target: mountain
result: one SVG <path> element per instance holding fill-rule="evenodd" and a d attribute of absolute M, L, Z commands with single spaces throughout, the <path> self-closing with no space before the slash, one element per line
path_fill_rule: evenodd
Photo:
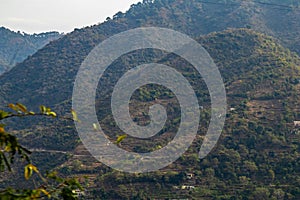
<path fill-rule="evenodd" d="M 144 2 L 132 6 L 128 12 L 116 14 L 113 19 L 109 19 L 104 23 L 75 31 L 51 43 L 0 77 L 0 102 L 3 107 L 10 102 L 21 102 L 33 109 L 42 104 L 52 107 L 63 115 L 70 110 L 73 85 L 79 66 L 88 54 L 97 44 L 113 34 L 139 26 L 157 26 L 171 28 L 188 34 L 197 40 L 209 53 L 216 63 L 224 79 L 228 100 L 228 110 L 225 127 L 220 140 L 213 151 L 205 159 L 199 160 L 197 154 L 208 126 L 210 113 L 210 101 L 208 91 L 202 79 L 185 60 L 178 58 L 173 55 L 158 51 L 132 52 L 116 60 L 99 85 L 97 92 L 96 108 L 103 128 L 113 141 L 120 132 L 113 120 L 107 105 L 113 83 L 127 70 L 141 63 L 153 61 L 173 66 L 187 78 L 198 95 L 198 100 L 203 106 L 200 126 L 197 137 L 187 152 L 173 164 L 157 172 L 142 174 L 129 174 L 115 171 L 94 160 L 81 144 L 73 124 L 69 122 L 49 119 L 40 121 L 31 119 L 8 123 L 23 130 L 19 133 L 23 144 L 33 146 L 36 150 L 33 154 L 33 159 L 41 169 L 48 170 L 55 168 L 65 175 L 77 174 L 82 177 L 89 176 L 89 193 L 93 198 L 112 199 L 244 199 L 296 199 L 300 196 L 299 179 L 299 130 L 293 123 L 299 120 L 299 98 L 300 60 L 297 54 L 299 49 L 299 8 L 290 1 L 286 1 L 283 7 L 274 6 L 275 1 L 206 1 L 157 0 Z M 150 85 L 139 89 L 133 96 L 132 115 L 135 120 L 145 123 L 149 120 L 147 108 L 157 102 L 162 103 L 170 113 L 164 132 L 148 140 L 143 141 L 128 137 L 122 143 L 122 148 L 132 151 L 145 152 L 164 146 L 174 137 L 180 121 L 180 111 L 177 100 L 170 91 Z M 15 175 L 11 180 L 3 178 L 7 182 L 15 183 L 22 178 Z M 19 187 L 25 186 L 19 181 Z"/>
<path fill-rule="evenodd" d="M 155 1 L 147 1 L 134 5 L 125 13 L 118 12 L 113 19 L 109 19 L 104 23 L 82 29 L 78 29 L 62 38 L 53 42 L 22 63 L 13 71 L 8 74 L 2 79 L 3 85 L 7 93 L 0 100 L 0 102 L 21 101 L 30 105 L 38 102 L 53 105 L 66 99 L 70 98 L 74 79 L 78 69 L 81 63 L 88 54 L 95 46 L 106 38 L 114 34 L 133 28 L 141 26 L 154 26 L 171 28 L 195 37 L 217 31 L 233 28 L 242 28 L 247 27 L 274 37 L 280 44 L 296 52 L 299 51 L 299 39 L 300 27 L 298 22 L 300 11 L 298 7 L 281 8 L 255 3 L 257 1 L 241 1 L 237 0 L 221 1 L 209 1 L 205 2 L 198 0 L 185 1 L 173 0 L 159 0 Z M 16 80 L 13 78 L 14 74 L 24 74 L 24 78 Z M 56 97 L 53 99 L 49 99 L 45 93 L 51 94 Z M 51 82 L 56 82 L 48 89 L 47 84 Z M 9 91 L 14 91 L 18 87 L 20 92 L 9 93 Z M 23 98 L 23 93 L 30 97 L 30 99 Z M 64 92 L 60 91 L 64 85 Z M 25 74 L 31 74 L 31 77 L 26 76 Z M 27 86 L 30 81 L 30 87 Z M 12 99 L 7 98 L 14 96 Z M 45 89 L 49 91 L 44 92 Z"/>
<path fill-rule="evenodd" d="M 57 39 L 62 36 L 62 35 L 57 32 L 49 32 L 37 34 L 32 34 L 32 35 L 24 33 L 16 32 L 10 30 L 4 27 L 0 27 L 0 47 L 1 45 L 0 52 L 0 74 L 12 68 L 15 64 L 20 63 L 24 60 L 29 56 L 34 54 L 35 52 L 43 47 L 50 42 Z"/>
<path fill-rule="evenodd" d="M 128 174 L 115 171 L 94 160 L 84 148 L 70 122 L 53 120 L 44 120 L 33 127 L 19 132 L 23 144 L 29 144 L 35 147 L 33 159 L 44 170 L 55 168 L 64 174 L 73 174 L 83 177 L 89 177 L 89 191 L 91 196 L 106 199 L 123 199 L 135 197 L 141 199 L 152 198 L 156 199 L 171 198 L 184 198 L 207 199 L 215 198 L 228 199 L 236 197 L 243 198 L 256 199 L 262 195 L 265 199 L 274 198 L 278 195 L 286 199 L 297 199 L 300 190 L 298 170 L 299 166 L 299 129 L 295 128 L 293 122 L 300 117 L 298 113 L 300 96 L 299 88 L 300 68 L 300 58 L 295 54 L 277 44 L 273 38 L 247 29 L 233 29 L 222 32 L 213 33 L 196 39 L 210 54 L 219 68 L 225 83 L 228 101 L 228 111 L 225 126 L 220 140 L 213 151 L 205 159 L 199 160 L 197 152 L 201 144 L 209 123 L 210 109 L 210 102 L 208 92 L 200 76 L 196 74 L 186 61 L 168 54 L 150 52 L 146 59 L 159 58 L 158 63 L 166 64 L 173 67 L 185 76 L 189 81 L 198 95 L 198 100 L 204 107 L 197 137 L 187 152 L 179 159 L 171 165 L 159 171 L 145 174 Z M 133 96 L 132 117 L 142 121 L 148 120 L 141 113 L 147 113 L 147 105 L 155 103 L 159 99 L 161 104 L 165 106 L 170 113 L 169 123 L 164 127 L 165 132 L 149 140 L 139 140 L 129 137 L 122 142 L 122 148 L 130 151 L 147 152 L 154 149 L 158 146 L 165 146 L 172 138 L 178 124 L 179 111 L 175 96 L 163 89 L 150 86 L 141 88 Z M 140 54 L 136 52 L 119 59 L 112 67 L 112 73 L 108 70 L 107 75 L 98 91 L 97 108 L 102 127 L 113 141 L 119 131 L 105 103 L 111 82 L 106 82 L 105 79 L 113 80 L 120 70 L 134 67 Z M 69 107 L 69 100 L 56 107 L 62 109 Z M 191 190 L 181 189 L 185 185 L 196 187 Z M 187 178 L 187 174 L 194 174 L 192 179 Z M 22 173 L 19 177 L 14 175 L 18 180 L 22 180 Z M 146 94 L 152 94 L 156 98 L 152 98 Z M 141 52 L 144 58 L 147 52 Z"/>

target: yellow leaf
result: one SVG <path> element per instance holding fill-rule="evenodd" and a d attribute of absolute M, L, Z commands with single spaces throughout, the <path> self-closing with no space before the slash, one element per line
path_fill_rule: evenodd
<path fill-rule="evenodd" d="M 31 164 L 27 165 L 35 172 L 38 173 L 39 172 L 36 166 L 35 166 Z"/>
<path fill-rule="evenodd" d="M 16 105 L 19 109 L 20 110 L 25 113 L 26 111 L 27 113 L 27 110 L 26 106 L 22 105 L 24 104 L 17 103 Z"/>
<path fill-rule="evenodd" d="M 31 115 L 35 115 L 35 112 L 30 111 L 28 114 Z"/>
<path fill-rule="evenodd" d="M 56 113 L 52 111 L 53 112 L 50 112 L 47 114 L 55 118 L 56 116 L 57 118 L 57 114 Z"/>
<path fill-rule="evenodd" d="M 45 113 L 46 111 L 46 107 L 42 105 L 41 104 L 40 109 L 41 113 Z"/>
<path fill-rule="evenodd" d="M 116 141 L 117 145 L 118 144 L 126 138 L 127 136 L 125 133 L 124 135 L 118 136 L 117 140 Z"/>
<path fill-rule="evenodd" d="M 11 150 L 11 146 L 7 145 L 4 150 L 6 152 L 10 152 Z"/>
<path fill-rule="evenodd" d="M 17 112 L 20 110 L 16 105 L 11 103 L 11 104 L 8 105 L 8 107 Z"/>
<path fill-rule="evenodd" d="M 24 171 L 24 176 L 27 181 L 32 175 L 33 173 L 34 170 L 34 172 L 39 173 L 39 172 L 36 166 L 32 165 L 33 164 L 29 164 L 25 166 Z"/>
<path fill-rule="evenodd" d="M 28 164 L 27 166 L 25 166 L 24 172 L 24 176 L 27 181 L 32 175 L 33 171 L 31 167 L 30 168 Z"/>
<path fill-rule="evenodd" d="M 95 131 L 99 130 L 98 125 L 95 123 L 93 123 L 93 126 L 94 130 L 97 130 Z"/>
<path fill-rule="evenodd" d="M 76 111 L 72 109 L 71 111 L 73 118 L 73 120 L 79 122 L 79 120 L 76 112 L 74 112 Z"/>
<path fill-rule="evenodd" d="M 15 109 L 15 105 L 11 103 L 7 106 L 10 107 L 8 108 Z"/>
<path fill-rule="evenodd" d="M 5 131 L 4 127 L 0 127 L 0 133 L 4 133 Z"/>
<path fill-rule="evenodd" d="M 9 117 L 9 113 L 6 112 L 2 110 L 0 110 L 0 120 L 1 120 L 7 117 L 8 115 Z"/>
<path fill-rule="evenodd" d="M 51 196 L 49 192 L 48 192 L 44 189 L 40 189 L 40 191 L 44 193 L 46 195 L 47 195 L 48 198 L 51 198 Z"/>

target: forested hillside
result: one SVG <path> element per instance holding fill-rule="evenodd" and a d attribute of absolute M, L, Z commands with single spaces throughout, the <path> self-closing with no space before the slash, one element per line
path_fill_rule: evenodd
<path fill-rule="evenodd" d="M 156 62 L 172 66 L 190 82 L 197 95 L 199 103 L 203 108 L 197 137 L 187 152 L 173 164 L 159 171 L 145 174 L 131 174 L 118 172 L 109 168 L 92 158 L 82 145 L 72 123 L 64 120 L 33 120 L 9 121 L 20 137 L 23 144 L 34 148 L 33 159 L 43 171 L 55 169 L 65 176 L 73 175 L 88 177 L 86 193 L 94 199 L 251 199 L 300 199 L 300 186 L 299 128 L 293 123 L 300 120 L 299 110 L 300 92 L 300 60 L 299 56 L 300 12 L 298 1 L 281 1 L 199 0 L 182 1 L 178 0 L 146 0 L 133 6 L 125 13 L 120 12 L 103 23 L 75 31 L 51 43 L 0 77 L 0 104 L 3 108 L 7 103 L 21 102 L 34 109 L 43 104 L 51 107 L 63 115 L 71 109 L 71 99 L 74 80 L 81 63 L 92 49 L 100 42 L 112 35 L 132 28 L 144 26 L 156 26 L 174 29 L 187 34 L 196 39 L 209 53 L 217 65 L 224 80 L 228 101 L 228 109 L 225 126 L 220 140 L 212 152 L 204 159 L 198 159 L 198 152 L 208 127 L 210 116 L 210 98 L 207 88 L 200 75 L 187 61 L 167 52 L 146 50 L 132 52 L 117 59 L 99 82 L 97 93 L 96 108 L 100 124 L 113 142 L 121 132 L 114 122 L 109 106 L 111 94 L 114 84 L 125 72 L 142 63 Z M 160 102 L 168 112 L 168 119 L 164 129 L 156 136 L 144 141 L 129 136 L 123 141 L 121 147 L 129 151 L 140 152 L 149 152 L 165 146 L 172 140 L 180 122 L 180 110 L 177 99 L 171 91 L 155 85 L 148 85 L 137 90 L 131 100 L 131 115 L 134 120 L 142 124 L 147 124 L 149 120 L 148 111 L 149 106 Z M 18 187 L 25 187 L 29 183 L 21 183 L 22 175 L 12 174 L 1 179 L 4 185 L 18 182 Z"/>
<path fill-rule="evenodd" d="M 217 31 L 221 31 L 232 28 L 249 28 L 275 37 L 277 42 L 293 51 L 297 52 L 300 48 L 298 47 L 299 43 L 300 28 L 299 21 L 300 10 L 297 5 L 291 8 L 293 0 L 289 6 L 279 9 L 271 5 L 260 4 L 249 1 L 230 0 L 226 1 L 212 1 L 203 2 L 199 0 L 184 1 L 174 0 L 159 0 L 155 1 L 147 1 L 131 6 L 131 9 L 125 13 L 118 12 L 113 19 L 109 19 L 105 22 L 100 24 L 82 29 L 77 29 L 59 40 L 55 41 L 18 66 L 15 70 L 13 70 L 0 80 L 5 83 L 0 90 L 0 93 L 6 89 L 7 94 L 1 97 L 0 102 L 15 100 L 13 101 L 21 100 L 25 101 L 24 103 L 34 104 L 38 101 L 45 102 L 52 105 L 70 96 L 71 88 L 77 71 L 81 63 L 95 45 L 112 35 L 129 29 L 141 26 L 154 26 L 171 28 L 195 37 Z M 14 74 L 20 74 L 27 77 L 15 79 Z M 13 92 L 13 94 L 8 93 L 15 90 L 11 88 L 19 88 L 22 92 Z M 46 93 L 52 94 L 55 98 L 51 99 L 47 98 Z M 52 84 L 51 88 L 47 88 L 47 84 L 51 82 Z M 32 98 L 23 98 L 24 93 Z M 29 77 L 30 79 L 30 87 L 27 87 Z M 62 85 L 67 88 L 62 92 Z M 31 77 L 25 75 L 31 73 Z"/>
<path fill-rule="evenodd" d="M 12 68 L 15 64 L 20 63 L 26 59 L 29 56 L 33 54 L 38 50 L 43 47 L 51 41 L 55 40 L 62 36 L 62 35 L 57 32 L 50 32 L 30 35 L 25 33 L 15 32 L 3 27 L 0 27 L 0 74 Z"/>

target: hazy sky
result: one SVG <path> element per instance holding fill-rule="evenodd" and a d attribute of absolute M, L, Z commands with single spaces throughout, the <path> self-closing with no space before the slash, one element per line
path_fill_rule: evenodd
<path fill-rule="evenodd" d="M 143 0 L 0 0 L 0 27 L 3 26 L 15 31 L 21 30 L 21 32 L 34 33 L 49 31 L 69 32 L 76 28 L 81 28 L 85 26 L 96 24 L 104 21 L 107 17 L 111 17 L 119 11 L 123 11 L 124 12 L 129 9 L 132 4 L 142 1 Z"/>

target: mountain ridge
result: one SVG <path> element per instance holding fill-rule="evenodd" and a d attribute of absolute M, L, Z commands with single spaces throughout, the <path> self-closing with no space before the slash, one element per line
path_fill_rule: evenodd
<path fill-rule="evenodd" d="M 60 54 L 50 55 L 47 58 L 53 68 L 60 68 L 63 72 L 69 65 L 69 74 L 74 72 L 78 69 L 80 64 L 91 49 L 106 38 L 114 34 L 133 28 L 141 26 L 156 26 L 168 28 L 173 28 L 194 37 L 209 33 L 215 31 L 221 31 L 230 28 L 241 27 L 245 27 L 249 25 L 249 21 L 247 18 L 243 20 L 236 19 L 233 12 L 237 8 L 249 10 L 255 10 L 257 5 L 251 1 L 243 2 L 250 6 L 241 6 L 239 0 L 232 0 L 228 2 L 235 2 L 232 8 L 229 3 L 220 9 L 220 5 L 210 4 L 204 4 L 197 0 L 192 0 L 188 2 L 171 0 L 167 1 L 157 1 L 135 4 L 125 14 L 119 12 L 112 18 L 103 23 L 82 29 L 75 29 L 74 32 L 68 34 L 60 40 L 53 43 L 46 48 L 39 51 L 31 58 L 20 64 L 20 68 L 29 68 L 35 65 L 35 60 L 39 60 L 40 64 L 49 67 L 47 61 L 42 57 L 43 53 L 48 54 L 52 51 L 60 52 Z M 285 43 L 286 40 L 299 41 L 295 38 L 300 34 L 300 26 L 296 26 L 290 32 L 295 33 L 293 37 L 287 39 L 275 38 L 281 43 Z M 287 17 L 281 20 L 273 19 L 278 23 L 287 24 L 292 27 L 296 20 L 291 20 Z M 300 12 L 298 9 L 296 11 L 290 10 L 279 10 L 289 17 L 293 12 L 296 19 Z M 291 42 L 295 47 L 288 44 L 283 46 L 293 49 L 299 49 L 296 42 Z M 270 33 L 267 29 L 259 31 L 261 28 L 253 26 L 255 31 Z M 47 72 L 36 76 L 48 78 Z M 43 85 L 39 85 L 35 90 L 42 90 Z M 289 29 L 280 29 L 284 34 Z M 243 16 L 250 11 L 240 12 Z M 208 12 L 217 10 L 217 14 Z M 20 88 L 27 83 L 20 83 Z M 271 9 L 263 12 L 267 12 L 275 11 Z M 29 93 L 34 96 L 33 89 Z M 219 15 L 219 17 L 213 18 L 214 15 Z M 7 77 L 14 76 L 8 73 Z M 75 51 L 82 51 L 82 54 L 78 53 Z M 42 103 L 46 102 L 40 97 Z M 17 80 L 16 84 L 21 81 L 23 80 Z M 22 79 L 27 81 L 28 77 Z M 146 20 L 144 16 L 149 16 Z M 18 74 L 23 73 L 19 70 Z M 60 85 L 68 84 L 65 82 Z M 259 8 L 263 10 L 267 8 Z M 2 81 L 6 83 L 10 81 Z M 1 98 L 0 102 L 4 102 Z M 183 21 L 182 24 L 178 22 Z M 73 83 L 68 82 L 69 85 Z M 192 21 L 190 18 L 193 16 Z M 72 56 L 76 54 L 76 57 Z M 217 21 L 217 23 L 212 22 Z M 178 24 L 183 26 L 178 26 Z"/>
<path fill-rule="evenodd" d="M 108 132 L 108 136 L 113 142 L 118 134 L 122 133 L 115 123 L 107 106 L 110 89 L 102 89 L 101 86 L 109 88 L 118 76 L 126 70 L 130 69 L 141 63 L 154 60 L 173 67 L 184 75 L 189 81 L 194 89 L 203 108 L 197 137 L 186 153 L 171 165 L 157 172 L 142 174 L 130 174 L 114 171 L 93 159 L 80 143 L 72 122 L 49 119 L 42 121 L 25 119 L 17 123 L 23 129 L 30 124 L 34 126 L 19 132 L 21 142 L 50 152 L 37 152 L 33 159 L 47 170 L 56 169 L 65 175 L 92 176 L 88 189 L 93 198 L 112 199 L 172 199 L 176 198 L 205 199 L 296 199 L 300 196 L 299 180 L 299 128 L 295 127 L 293 122 L 300 119 L 298 102 L 300 97 L 300 60 L 298 55 L 292 51 L 297 48 L 298 26 L 290 30 L 286 28 L 297 22 L 298 11 L 284 10 L 274 13 L 274 9 L 262 8 L 252 1 L 242 2 L 235 0 L 226 2 L 240 2 L 244 5 L 222 6 L 213 3 L 222 1 L 213 1 L 208 5 L 199 0 L 184 1 L 166 0 L 156 0 L 134 5 L 127 13 L 117 13 L 114 17 L 101 24 L 74 31 L 48 45 L 1 77 L 0 100 L 2 108 L 8 103 L 21 102 L 33 109 L 42 104 L 53 107 L 60 114 L 68 113 L 71 107 L 71 99 L 73 84 L 78 68 L 90 51 L 98 44 L 110 36 L 126 30 L 142 26 L 155 26 L 175 29 L 196 39 L 208 52 L 216 63 L 224 80 L 228 99 L 228 110 L 225 127 L 217 145 L 205 159 L 199 160 L 198 153 L 209 123 L 210 113 L 210 105 L 209 94 L 201 77 L 186 61 L 166 52 L 152 51 L 132 52 L 119 58 L 107 72 L 97 91 L 96 107 L 99 121 L 103 129 Z M 180 110 L 173 94 L 168 90 L 151 85 L 141 88 L 134 93 L 131 108 L 132 118 L 145 125 L 149 119 L 147 107 L 160 102 L 170 114 L 170 118 L 163 131 L 156 136 L 146 141 L 128 137 L 120 144 L 123 149 L 135 152 L 149 152 L 165 146 L 174 136 L 180 121 Z M 275 26 L 269 30 L 269 23 L 285 23 L 294 12 L 295 19 L 288 22 L 285 28 Z M 254 10 L 259 17 L 279 14 L 276 18 L 257 21 L 251 17 Z M 68 151 L 69 155 L 54 154 L 52 150 Z M 22 178 L 14 175 L 16 179 L 5 179 L 13 183 Z M 46 166 L 49 158 L 55 158 L 50 167 Z M 193 186 L 194 190 L 184 189 L 184 186 Z M 191 179 L 186 178 L 187 173 L 195 176 Z M 263 30 L 264 34 L 258 33 L 257 29 Z M 258 23 L 257 27 L 253 29 L 253 23 Z M 292 37 L 285 37 L 289 31 Z M 287 45 L 284 41 L 291 41 Z"/>
<path fill-rule="evenodd" d="M 209 194 L 215 197 L 226 194 L 232 197 L 237 194 L 242 197 L 255 196 L 256 188 L 266 187 L 271 195 L 275 195 L 274 191 L 282 190 L 284 194 L 296 197 L 299 191 L 297 184 L 297 149 L 299 145 L 293 137 L 293 120 L 300 116 L 296 116 L 300 94 L 298 89 L 300 85 L 294 81 L 300 78 L 300 59 L 297 55 L 277 44 L 275 39 L 248 29 L 232 29 L 214 33 L 196 39 L 210 54 L 216 63 L 223 77 L 228 95 L 228 112 L 223 133 L 218 144 L 207 158 L 200 161 L 197 157 L 197 150 L 201 145 L 208 123 L 209 112 L 208 91 L 202 86 L 201 77 L 195 75 L 186 62 L 177 59 L 168 54 L 160 59 L 162 63 L 175 67 L 180 72 L 191 82 L 197 94 L 201 96 L 198 102 L 203 102 L 203 108 L 202 119 L 197 137 L 188 152 L 173 164 L 157 172 L 138 176 L 114 171 L 93 159 L 80 143 L 77 143 L 78 137 L 75 131 L 71 127 L 73 123 L 48 120 L 37 124 L 31 129 L 26 129 L 20 133 L 22 144 L 32 144 L 36 149 L 46 148 L 41 152 L 36 152 L 33 157 L 36 162 L 43 163 L 39 155 L 43 154 L 43 158 L 50 157 L 56 157 L 56 169 L 63 173 L 91 177 L 89 191 L 93 191 L 95 196 L 108 199 L 123 198 L 130 198 L 132 194 L 126 192 L 123 187 L 128 188 L 136 192 L 141 190 L 152 198 L 167 197 L 198 198 L 210 199 L 202 190 L 198 189 L 189 194 L 189 191 L 172 189 L 174 196 L 166 194 L 174 185 L 191 184 L 197 188 L 205 188 Z M 163 146 L 172 134 L 167 132 L 149 141 L 137 141 L 129 137 L 122 142 L 122 148 L 133 151 L 143 151 L 155 148 L 157 144 Z M 139 109 L 148 101 L 153 103 L 154 99 L 147 100 L 147 90 L 154 91 L 150 88 L 143 88 L 135 94 L 133 100 L 137 108 L 133 107 L 132 116 L 145 121 L 139 114 L 144 111 Z M 120 130 L 114 125 L 112 117 L 104 112 L 104 116 L 101 121 L 101 127 L 110 134 L 112 140 Z M 176 109 L 176 104 L 172 95 L 164 97 L 163 89 L 160 94 L 154 93 L 161 102 L 175 103 L 175 107 L 170 109 Z M 212 178 L 221 187 L 220 192 L 214 194 L 207 184 Z M 267 186 L 271 179 L 268 170 L 274 171 L 278 187 L 273 191 L 271 186 Z M 167 124 L 166 130 L 174 131 L 177 113 L 171 113 L 171 123 Z M 194 182 L 190 182 L 184 178 L 184 173 L 192 171 L 197 174 Z M 130 60 L 120 59 L 113 67 L 120 68 L 125 66 Z M 67 152 L 72 155 L 68 158 L 59 153 L 52 153 L 55 149 Z M 230 192 L 230 187 L 241 187 L 234 193 Z M 257 186 L 248 193 L 247 187 L 253 187 L 254 181 Z M 244 178 L 248 180 L 247 185 L 241 186 Z M 154 180 L 156 184 L 160 184 L 160 189 L 155 186 L 151 186 Z M 281 166 L 288 169 L 289 174 L 285 174 Z M 101 103 L 95 107 L 101 110 Z M 154 190 L 159 191 L 156 195 L 152 193 Z M 282 164 L 288 160 L 289 165 Z M 62 106 L 70 106 L 70 102 Z M 136 59 L 131 54 L 129 58 Z M 289 184 L 289 189 L 283 186 Z M 99 176 L 98 171 L 104 172 Z M 142 190 L 149 187 L 149 191 Z M 268 166 L 267 161 L 273 164 Z M 270 158 L 269 155 L 277 155 Z M 102 102 L 101 98 L 96 100 Z M 46 165 L 44 169 L 49 169 Z M 223 184 L 229 187 L 221 186 Z M 214 175 L 210 175 L 213 171 Z"/>
<path fill-rule="evenodd" d="M 0 47 L 1 45 L 0 52 L 0 74 L 5 72 L 12 68 L 15 64 L 20 63 L 26 59 L 29 56 L 35 53 L 39 49 L 40 49 L 50 42 L 57 39 L 62 36 L 62 35 L 57 32 L 49 32 L 37 34 L 28 34 L 19 32 L 15 32 L 8 29 L 4 27 L 0 27 Z"/>

